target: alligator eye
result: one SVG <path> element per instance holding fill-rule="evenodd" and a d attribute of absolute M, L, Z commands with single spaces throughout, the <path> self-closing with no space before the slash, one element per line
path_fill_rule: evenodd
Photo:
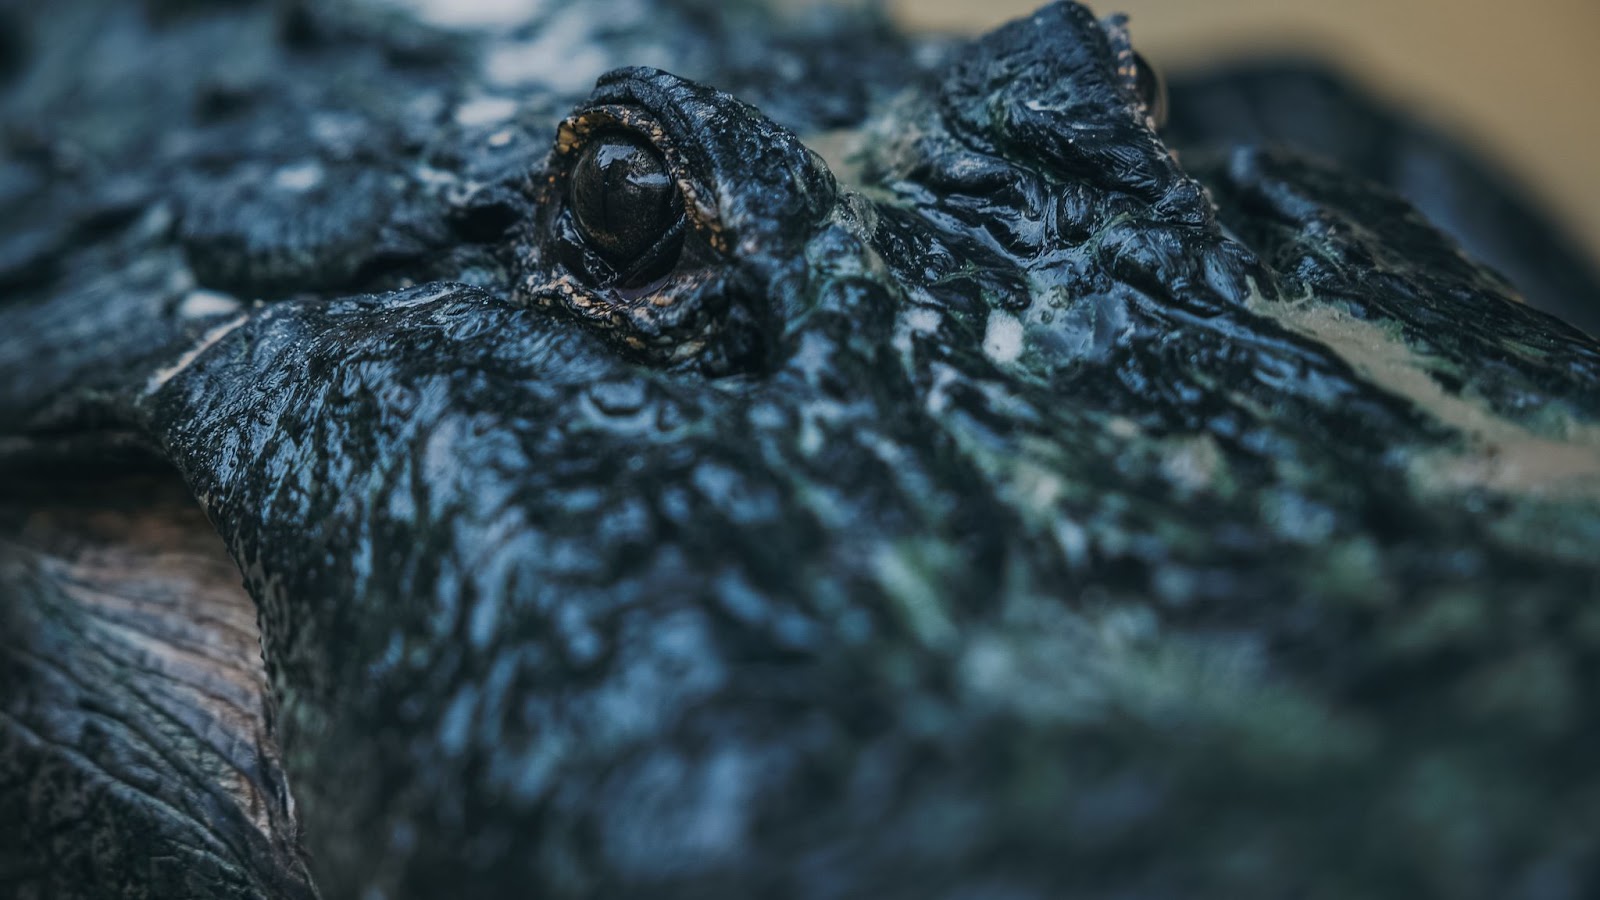
<path fill-rule="evenodd" d="M 661 156 L 644 141 L 622 134 L 598 136 L 583 151 L 571 175 L 571 204 L 584 237 L 611 263 L 620 269 L 628 269 L 672 231 L 679 218 L 677 189 Z"/>
<path fill-rule="evenodd" d="M 1165 124 L 1167 116 L 1167 93 L 1164 79 L 1158 70 L 1141 54 L 1134 50 L 1137 89 L 1148 116 L 1159 128 Z"/>

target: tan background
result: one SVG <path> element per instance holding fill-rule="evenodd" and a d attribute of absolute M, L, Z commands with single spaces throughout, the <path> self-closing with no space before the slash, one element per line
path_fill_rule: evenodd
<path fill-rule="evenodd" d="M 1553 211 L 1585 240 L 1593 257 L 1600 258 L 1600 42 L 1600 0 L 1090 0 L 1098 13 L 1129 12 L 1136 46 L 1166 69 L 1252 48 L 1310 47 L 1342 61 L 1347 72 L 1362 76 L 1369 85 L 1469 137 L 1513 170 Z M 1031 12 L 1044 0 L 890 0 L 891 6 L 911 27 L 974 32 Z"/>

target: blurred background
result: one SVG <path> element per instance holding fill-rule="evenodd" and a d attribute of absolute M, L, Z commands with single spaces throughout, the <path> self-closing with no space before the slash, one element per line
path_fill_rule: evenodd
<path fill-rule="evenodd" d="M 1301 50 L 1338 63 L 1341 70 L 1387 98 L 1468 139 L 1507 168 L 1588 247 L 1591 258 L 1600 259 L 1600 102 L 1600 0 L 1206 0 L 1089 0 L 1098 13 L 1128 12 L 1136 45 L 1158 65 L 1171 70 L 1218 58 Z M 908 28 L 978 32 L 1032 11 L 1044 0 L 890 0 L 891 8 Z"/>

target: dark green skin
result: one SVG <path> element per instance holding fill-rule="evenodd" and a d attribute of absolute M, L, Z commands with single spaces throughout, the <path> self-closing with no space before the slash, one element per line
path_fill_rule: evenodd
<path fill-rule="evenodd" d="M 312 877 L 323 896 L 1218 897 L 1581 897 L 1600 890 L 1595 692 L 1600 666 L 1600 344 L 1531 306 L 1382 185 L 1291 151 L 1250 145 L 1171 156 L 1119 61 L 1125 33 L 1063 3 L 979 39 L 922 52 L 844 11 L 805 24 L 684 5 L 662 9 L 656 24 L 695 82 L 651 68 L 616 69 L 585 99 L 478 82 L 494 42 L 351 12 L 234 12 L 222 33 L 244 48 L 279 33 L 220 115 L 202 103 L 148 135 L 138 110 L 101 109 L 72 126 L 106 138 L 130 200 L 45 181 L 25 195 L 56 231 L 3 259 L 14 293 L 0 309 L 0 446 L 12 471 L 59 472 L 93 460 L 163 460 L 178 471 L 225 541 L 259 609 L 284 761 Z M 615 287 L 573 226 L 558 124 L 573 107 L 653 122 L 673 168 L 706 210 L 668 274 L 644 291 Z M 187 896 L 309 895 L 298 859 L 233 850 L 217 865 L 239 878 Z M 260 305 L 186 317 L 171 274 Z M 462 125 L 449 113 L 481 88 L 519 104 L 505 121 Z M 662 50 L 622 24 L 602 52 L 614 63 Z M 204 101 L 207 85 L 179 60 L 147 77 Z M 182 9 L 159 33 L 181 48 L 210 20 Z"/>

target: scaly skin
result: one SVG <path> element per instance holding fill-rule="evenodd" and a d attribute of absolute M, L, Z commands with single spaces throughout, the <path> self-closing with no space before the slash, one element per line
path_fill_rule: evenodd
<path fill-rule="evenodd" d="M 544 896 L 992 897 L 1581 896 L 1595 889 L 1600 792 L 1588 751 L 1600 729 L 1585 700 L 1600 671 L 1600 345 L 1515 298 L 1512 289 L 1380 186 L 1277 148 L 1171 155 L 1127 73 L 1126 32 L 1067 2 L 972 41 L 921 53 L 843 13 L 803 25 L 673 6 L 667 36 L 699 81 L 647 67 L 612 70 L 585 100 L 494 84 L 496 37 L 450 35 L 351 13 L 298 12 L 274 53 L 255 73 L 277 86 L 171 147 L 113 128 L 136 176 L 124 214 L 60 233 L 7 275 L 23 288 L 0 312 L 6 458 L 13 467 L 123 455 L 171 464 L 223 538 L 259 611 L 275 731 L 313 879 L 325 897 Z M 688 232 L 667 273 L 643 286 L 611 285 L 571 211 L 570 173 L 586 142 L 620 127 L 645 136 L 666 160 L 688 211 Z M 191 896 L 271 896 L 273 876 L 304 886 L 298 856 L 237 862 L 245 888 L 194 887 Z M 857 79 L 777 63 L 855 33 Z M 659 53 L 624 26 L 606 54 Z"/>

